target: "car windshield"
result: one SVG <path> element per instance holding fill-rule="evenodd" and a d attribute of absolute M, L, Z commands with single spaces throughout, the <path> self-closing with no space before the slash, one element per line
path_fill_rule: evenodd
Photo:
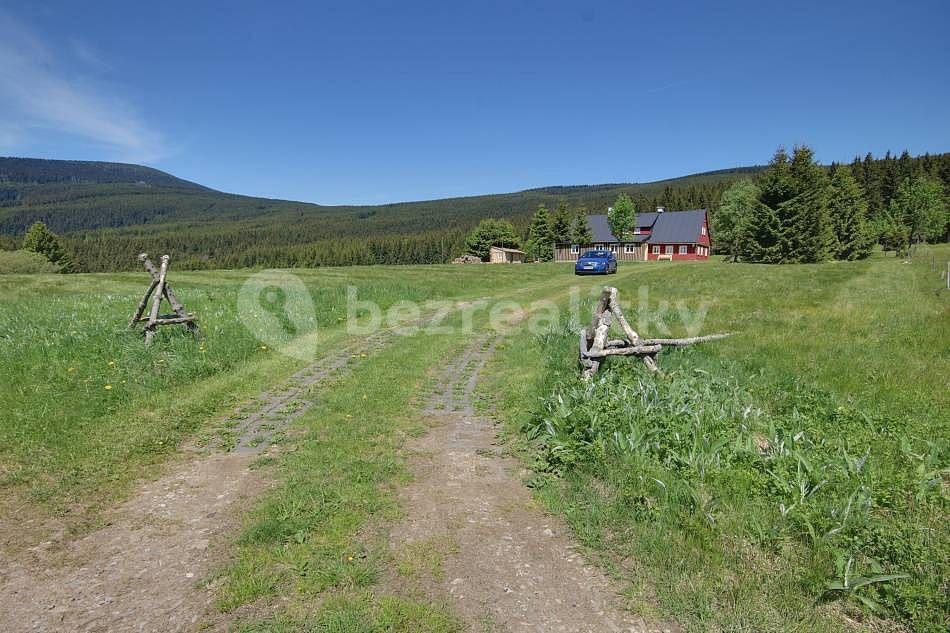
<path fill-rule="evenodd" d="M 598 258 L 596 259 L 608 258 L 610 254 L 608 251 L 588 251 L 582 256 L 585 258 Z"/>

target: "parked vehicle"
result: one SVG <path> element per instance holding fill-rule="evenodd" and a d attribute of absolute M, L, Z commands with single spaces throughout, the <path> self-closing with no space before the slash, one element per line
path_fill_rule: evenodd
<path fill-rule="evenodd" d="M 605 250 L 597 250 L 584 253 L 577 261 L 575 265 L 575 275 L 588 274 L 612 274 L 617 272 L 617 261 L 613 252 Z"/>

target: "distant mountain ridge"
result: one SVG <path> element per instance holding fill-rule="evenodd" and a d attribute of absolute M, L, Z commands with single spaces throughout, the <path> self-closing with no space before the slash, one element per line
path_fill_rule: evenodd
<path fill-rule="evenodd" d="M 208 190 L 208 188 L 193 182 L 178 178 L 167 173 L 153 168 L 134 164 L 92 161 L 61 160 L 14 157 L 0 157 L 0 183 L 39 184 L 64 183 L 81 184 L 111 184 L 115 183 L 144 184 L 153 186 Z"/>

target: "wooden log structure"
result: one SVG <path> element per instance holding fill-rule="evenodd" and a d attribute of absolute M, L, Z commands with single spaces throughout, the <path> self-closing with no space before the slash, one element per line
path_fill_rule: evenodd
<path fill-rule="evenodd" d="M 605 359 L 610 356 L 631 356 L 638 357 L 650 371 L 658 371 L 656 358 L 665 346 L 678 347 L 725 338 L 731 334 L 725 333 L 683 338 L 666 338 L 644 339 L 631 327 L 624 314 L 619 302 L 617 289 L 612 287 L 604 287 L 595 308 L 591 327 L 583 329 L 580 333 L 579 346 L 579 362 L 583 369 L 582 376 L 588 380 L 597 373 Z M 611 325 L 615 322 L 620 326 L 626 338 L 620 339 L 608 339 Z"/>
<path fill-rule="evenodd" d="M 129 329 L 134 328 L 140 322 L 146 322 L 144 333 L 146 344 L 150 344 L 158 326 L 182 324 L 196 336 L 200 338 L 200 330 L 197 324 L 195 315 L 186 312 L 184 306 L 175 294 L 167 280 L 170 257 L 164 254 L 161 259 L 160 267 L 156 268 L 146 253 L 142 253 L 137 257 L 151 277 L 151 281 L 144 295 L 138 304 L 129 323 Z M 160 314 L 161 303 L 164 298 L 172 309 L 172 314 Z M 151 298 L 151 305 L 147 315 L 144 314 Z"/>

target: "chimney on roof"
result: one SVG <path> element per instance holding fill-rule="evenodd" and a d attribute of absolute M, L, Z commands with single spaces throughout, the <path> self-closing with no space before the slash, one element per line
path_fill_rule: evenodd
<path fill-rule="evenodd" d="M 656 209 L 656 213 L 661 213 L 665 212 L 665 207 L 661 206 L 657 206 Z"/>

